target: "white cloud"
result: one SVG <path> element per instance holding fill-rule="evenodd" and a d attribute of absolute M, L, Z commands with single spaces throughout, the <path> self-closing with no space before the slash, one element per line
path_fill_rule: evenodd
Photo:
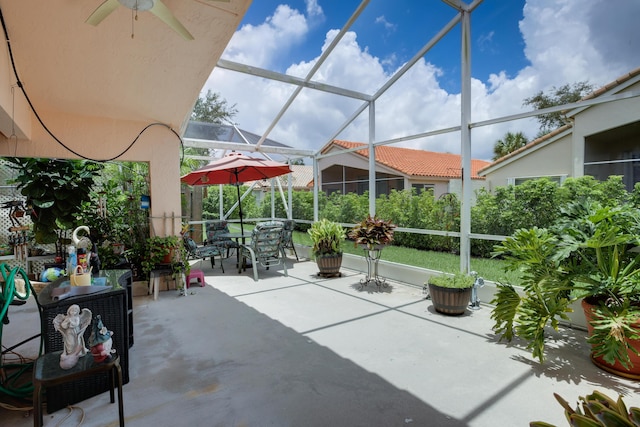
<path fill-rule="evenodd" d="M 291 47 L 301 42 L 309 30 L 306 19 L 302 14 L 286 5 L 279 5 L 273 15 L 262 24 L 257 26 L 247 25 L 242 26 L 233 36 L 224 53 L 224 58 L 246 64 L 267 68 L 280 58 L 285 56 Z"/>
<path fill-rule="evenodd" d="M 633 0 L 578 2 L 571 0 L 527 0 L 520 28 L 524 42 L 524 52 L 530 64 L 511 77 L 498 68 L 486 81 L 472 80 L 472 122 L 523 112 L 522 100 L 540 91 L 570 83 L 587 80 L 596 85 L 605 84 L 638 66 L 639 33 L 634 30 L 634 17 L 640 16 L 640 2 Z M 421 60 L 386 93 L 376 103 L 376 140 L 383 140 L 455 126 L 460 123 L 460 94 L 446 93 L 439 81 L 460 78 L 445 74 L 438 66 Z M 296 100 L 269 136 L 283 143 L 300 148 L 319 149 L 363 102 L 305 89 Z M 261 26 L 242 26 L 234 36 L 224 56 L 237 61 L 269 68 L 309 32 L 308 17 L 282 4 Z M 216 69 L 204 88 L 218 92 L 231 104 L 236 104 L 239 111 L 236 120 L 242 128 L 258 133 L 264 133 L 295 87 Z M 371 94 L 378 90 L 390 76 L 382 65 L 385 60 L 371 55 L 366 47 L 359 44 L 355 33 L 349 32 L 312 79 Z M 537 123 L 532 119 L 472 129 L 473 157 L 491 159 L 494 143 L 508 131 L 522 131 L 531 139 L 537 132 Z M 443 152 L 460 152 L 459 132 L 408 142 L 401 145 Z M 367 110 L 338 137 L 362 142 L 368 141 Z M 320 55 L 310 61 L 291 64 L 285 72 L 304 77 Z M 321 9 L 315 0 L 308 0 L 307 13 L 317 16 Z M 326 48 L 338 30 L 327 32 L 322 50 Z M 482 52 L 473 52 L 474 59 L 481 57 Z"/>
<path fill-rule="evenodd" d="M 395 31 L 397 25 L 392 23 L 388 21 L 384 15 L 381 15 L 376 18 L 374 22 L 377 24 L 382 24 L 386 31 Z"/>
<path fill-rule="evenodd" d="M 324 13 L 322 7 L 318 5 L 318 4 L 317 0 L 306 0 L 306 7 L 307 15 L 315 19 L 321 18 L 320 19 L 324 18 Z"/>

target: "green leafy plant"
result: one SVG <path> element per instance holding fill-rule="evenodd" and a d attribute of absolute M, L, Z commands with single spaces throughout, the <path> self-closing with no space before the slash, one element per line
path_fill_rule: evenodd
<path fill-rule="evenodd" d="M 492 302 L 495 306 L 491 316 L 495 322 L 494 329 L 504 339 L 511 340 L 515 334 L 528 341 L 528 347 L 540 361 L 544 361 L 545 328 L 549 325 L 557 330 L 559 319 L 569 320 L 566 313 L 571 312 L 570 304 L 582 298 L 596 306 L 591 324 L 595 332 L 588 340 L 593 346 L 594 356 L 602 356 L 607 363 L 612 365 L 617 361 L 628 369 L 631 365 L 629 352 L 637 353 L 628 340 L 639 339 L 639 332 L 636 324 L 640 319 L 640 253 L 636 250 L 640 244 L 640 213 L 631 205 L 605 206 L 593 201 L 577 201 L 562 210 L 562 216 L 548 229 L 521 229 L 495 248 L 494 255 L 502 257 L 507 264 L 507 269 L 522 272 L 522 296 L 510 284 L 501 284 Z"/>
<path fill-rule="evenodd" d="M 475 277 L 459 272 L 453 275 L 434 275 L 429 277 L 428 283 L 445 288 L 458 289 L 463 289 L 470 288 L 474 285 Z"/>
<path fill-rule="evenodd" d="M 164 237 L 154 236 L 146 239 L 146 255 L 142 262 L 142 266 L 145 277 L 149 277 L 151 271 L 158 265 L 169 262 L 174 278 L 178 278 L 183 274 L 188 275 L 191 267 L 187 261 L 187 255 L 185 247 L 180 236 L 166 236 Z"/>
<path fill-rule="evenodd" d="M 354 240 L 354 244 L 357 248 L 358 245 L 364 245 L 371 249 L 381 245 L 386 245 L 392 242 L 394 237 L 394 230 L 397 226 L 389 220 L 383 220 L 375 216 L 373 218 L 369 215 L 353 228 L 349 233 L 349 238 Z"/>
<path fill-rule="evenodd" d="M 60 237 L 59 230 L 69 230 L 79 226 L 78 217 L 82 210 L 83 203 L 88 202 L 95 179 L 102 168 L 101 164 L 79 160 L 64 160 L 40 158 L 7 158 L 11 165 L 18 173 L 14 181 L 20 191 L 26 198 L 26 203 L 30 208 L 34 236 L 37 243 L 55 243 Z"/>
<path fill-rule="evenodd" d="M 340 224 L 326 219 L 321 220 L 313 223 L 307 231 L 312 241 L 312 252 L 314 256 L 327 255 L 334 255 L 342 254 L 342 246 L 345 239 L 345 230 Z"/>
<path fill-rule="evenodd" d="M 575 409 L 562 397 L 558 394 L 554 392 L 554 397 L 560 404 L 564 410 L 569 426 L 582 427 L 640 427 L 640 408 L 636 407 L 632 407 L 628 408 L 620 395 L 616 401 L 612 399 L 603 393 L 596 390 L 592 393 L 588 395 L 579 397 L 578 404 Z M 540 421 L 535 421 L 530 423 L 530 427 L 555 427 L 554 425 Z"/>

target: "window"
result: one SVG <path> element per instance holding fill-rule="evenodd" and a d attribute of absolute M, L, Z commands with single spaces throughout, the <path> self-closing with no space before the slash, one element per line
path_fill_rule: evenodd
<path fill-rule="evenodd" d="M 416 194 L 420 194 L 420 193 L 428 191 L 435 192 L 435 184 L 427 184 L 421 183 L 423 184 L 412 184 L 412 188 L 416 188 Z"/>
<path fill-rule="evenodd" d="M 599 180 L 607 180 L 610 175 L 621 175 L 628 191 L 632 191 L 635 183 L 640 182 L 640 121 L 621 127 L 609 130 L 587 137 L 585 141 L 584 173 L 593 176 Z"/>
<path fill-rule="evenodd" d="M 553 182 L 560 184 L 564 182 L 568 175 L 552 175 L 550 176 L 542 176 L 520 177 L 513 177 L 507 179 L 507 185 L 519 185 L 527 181 L 532 180 L 543 178 L 546 178 Z"/>

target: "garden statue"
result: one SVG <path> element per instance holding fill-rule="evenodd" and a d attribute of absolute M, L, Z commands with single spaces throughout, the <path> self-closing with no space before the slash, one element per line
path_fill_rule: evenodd
<path fill-rule="evenodd" d="M 84 356 L 88 351 L 85 345 L 84 336 L 84 332 L 91 322 L 92 314 L 90 310 L 86 308 L 80 309 L 79 305 L 73 304 L 68 309 L 66 315 L 58 314 L 53 320 L 54 329 L 62 334 L 64 343 L 64 348 L 60 357 L 60 367 L 63 369 L 69 369 L 75 366 L 81 356 Z"/>
<path fill-rule="evenodd" d="M 112 349 L 112 338 L 113 332 L 108 330 L 103 323 L 100 315 L 95 317 L 89 342 L 91 353 L 94 358 L 95 362 L 100 363 L 106 359 L 110 359 L 112 353 L 115 353 L 115 349 Z"/>

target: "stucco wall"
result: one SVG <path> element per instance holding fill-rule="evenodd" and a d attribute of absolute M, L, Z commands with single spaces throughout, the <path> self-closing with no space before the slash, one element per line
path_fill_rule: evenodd
<path fill-rule="evenodd" d="M 145 131 L 131 148 L 117 160 L 150 162 L 150 171 L 151 215 L 154 229 L 157 234 L 178 234 L 181 228 L 180 217 L 181 216 L 179 171 L 180 145 L 179 138 L 164 126 L 152 126 Z M 147 124 L 112 120 L 92 117 L 85 117 L 57 114 L 44 111 L 39 113 L 47 126 L 56 137 L 72 150 L 85 157 L 100 160 L 112 158 L 125 150 Z M 0 143 L 0 156 L 62 158 L 66 160 L 79 157 L 55 141 L 32 116 L 30 127 L 30 139 L 11 140 Z M 161 219 L 164 215 L 178 217 L 177 221 Z"/>
<path fill-rule="evenodd" d="M 521 178 L 547 176 L 567 175 L 571 176 L 572 166 L 572 142 L 571 135 L 567 135 L 550 143 L 533 150 L 526 156 L 514 159 L 486 176 L 486 187 L 489 191 L 493 191 L 497 187 L 507 185 L 510 178 Z"/>

